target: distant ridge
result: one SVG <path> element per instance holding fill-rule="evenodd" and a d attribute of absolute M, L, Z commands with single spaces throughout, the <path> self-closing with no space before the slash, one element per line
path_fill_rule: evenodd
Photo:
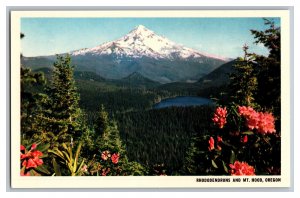
<path fill-rule="evenodd" d="M 208 85 L 214 86 L 218 86 L 226 84 L 228 84 L 230 79 L 229 78 L 230 72 L 231 74 L 234 70 L 233 65 L 237 62 L 234 60 L 231 61 L 222 65 L 216 69 L 205 76 L 201 78 L 200 78 L 198 82 L 201 83 Z"/>
<path fill-rule="evenodd" d="M 161 84 L 158 82 L 156 82 L 145 77 L 139 73 L 137 72 L 133 72 L 133 73 L 124 78 L 123 78 L 119 81 L 121 82 L 125 85 L 129 86 L 146 87 L 155 87 Z"/>

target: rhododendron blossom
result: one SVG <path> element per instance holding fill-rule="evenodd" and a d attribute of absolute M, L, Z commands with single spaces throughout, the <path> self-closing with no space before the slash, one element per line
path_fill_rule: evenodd
<path fill-rule="evenodd" d="M 21 145 L 20 146 L 20 150 L 23 151 L 26 149 L 25 146 Z"/>
<path fill-rule="evenodd" d="M 35 144 L 34 142 L 31 147 L 31 150 L 35 150 L 37 146 L 36 142 Z"/>
<path fill-rule="evenodd" d="M 211 136 L 208 142 L 209 144 L 208 150 L 209 148 L 209 152 L 210 151 L 214 149 L 214 138 L 212 137 Z"/>
<path fill-rule="evenodd" d="M 112 163 L 117 164 L 119 159 L 119 156 L 121 155 L 114 153 L 111 157 Z"/>
<path fill-rule="evenodd" d="M 257 112 L 252 108 L 251 107 L 239 106 L 238 109 L 240 115 L 244 117 L 245 117 L 247 127 L 252 130 L 255 129 L 260 133 L 274 133 L 276 132 L 275 127 L 275 120 L 272 114 L 270 113 Z"/>
<path fill-rule="evenodd" d="M 222 137 L 218 136 L 217 137 L 217 142 L 222 142 L 223 141 Z"/>
<path fill-rule="evenodd" d="M 231 171 L 230 169 L 231 175 L 236 176 L 245 175 L 252 176 L 250 175 L 255 175 L 255 171 L 254 167 L 253 167 L 249 165 L 245 162 L 243 162 L 235 161 L 234 164 L 230 164 Z"/>
<path fill-rule="evenodd" d="M 104 168 L 106 169 L 102 169 L 102 171 L 101 175 L 104 176 L 105 176 L 110 172 L 110 168 Z"/>
<path fill-rule="evenodd" d="M 275 120 L 272 114 L 268 113 L 260 113 L 260 122 L 258 124 L 257 128 L 258 132 L 265 133 L 274 133 L 276 132 L 275 127 Z"/>
<path fill-rule="evenodd" d="M 106 161 L 110 156 L 111 156 L 109 151 L 105 150 L 107 151 L 103 151 L 101 155 L 101 158 Z"/>
<path fill-rule="evenodd" d="M 241 140 L 243 143 L 247 143 L 248 141 L 248 136 L 246 135 L 244 137 L 243 136 Z"/>
<path fill-rule="evenodd" d="M 85 172 L 89 171 L 87 169 L 87 165 L 84 165 L 81 169 L 81 171 Z"/>
<path fill-rule="evenodd" d="M 212 120 L 219 128 L 223 128 L 226 123 L 227 123 L 226 119 L 227 113 L 226 107 L 223 108 L 219 107 L 218 107 L 215 112 L 214 115 L 213 119 Z"/>
<path fill-rule="evenodd" d="M 240 106 L 238 107 L 238 111 L 240 115 L 248 117 L 248 116 L 252 115 L 255 111 L 252 107 Z"/>
<path fill-rule="evenodd" d="M 23 160 L 21 164 L 21 165 L 27 169 L 33 168 L 37 168 L 39 166 L 43 164 L 43 160 L 39 158 L 43 156 L 43 153 L 41 151 L 37 150 L 35 150 L 37 147 L 36 143 L 31 146 L 31 150 L 30 149 L 27 153 L 26 151 L 26 148 L 22 145 L 21 144 L 20 151 L 21 149 L 20 159 Z M 23 173 L 20 175 L 29 175 Z"/>

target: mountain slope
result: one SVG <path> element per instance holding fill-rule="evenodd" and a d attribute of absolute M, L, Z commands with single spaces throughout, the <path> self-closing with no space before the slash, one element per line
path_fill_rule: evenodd
<path fill-rule="evenodd" d="M 70 52 L 72 59 L 72 63 L 76 65 L 75 69 L 81 71 L 89 71 L 94 72 L 107 79 L 121 79 L 135 72 L 137 72 L 148 79 L 162 83 L 166 83 L 180 81 L 194 81 L 207 74 L 229 60 L 197 51 L 193 49 L 177 44 L 162 36 L 157 35 L 152 31 L 141 25 L 140 25 L 126 35 L 114 41 L 108 42 L 92 48 L 87 48 Z M 24 57 L 22 64 L 36 68 L 39 67 L 49 67 L 51 62 L 55 61 L 55 56 L 44 56 L 42 57 Z"/>
<path fill-rule="evenodd" d="M 160 85 L 160 83 L 155 81 L 153 81 L 145 77 L 139 73 L 138 72 L 134 72 L 128 76 L 119 80 L 111 80 L 113 83 L 127 87 L 131 87 L 140 88 L 144 87 L 145 88 L 152 88 Z"/>
<path fill-rule="evenodd" d="M 233 72 L 234 70 L 233 65 L 237 62 L 234 60 L 232 61 L 231 61 L 222 65 L 210 73 L 201 78 L 200 78 L 198 82 L 204 84 L 202 85 L 210 86 L 208 85 L 215 86 L 219 86 L 224 85 L 229 83 L 229 74 Z"/>

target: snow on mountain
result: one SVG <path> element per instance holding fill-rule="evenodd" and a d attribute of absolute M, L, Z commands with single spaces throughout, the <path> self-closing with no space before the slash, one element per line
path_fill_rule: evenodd
<path fill-rule="evenodd" d="M 114 41 L 108 42 L 98 46 L 91 48 L 78 50 L 71 52 L 71 56 L 91 55 L 95 56 L 104 55 L 109 55 L 113 54 L 119 57 L 130 57 L 134 58 L 149 57 L 157 59 L 165 58 L 170 59 L 181 59 L 194 58 L 207 57 L 227 61 L 227 59 L 213 55 L 208 54 L 196 51 L 196 50 L 182 46 L 162 36 L 156 34 L 142 25 L 140 25 L 126 35 Z"/>

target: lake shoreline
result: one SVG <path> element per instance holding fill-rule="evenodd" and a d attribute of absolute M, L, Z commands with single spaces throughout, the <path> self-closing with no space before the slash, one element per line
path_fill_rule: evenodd
<path fill-rule="evenodd" d="M 158 109 L 172 107 L 186 107 L 195 106 L 210 105 L 214 105 L 214 101 L 208 98 L 197 96 L 175 96 L 177 97 L 166 98 L 157 103 L 152 106 L 153 109 Z"/>

